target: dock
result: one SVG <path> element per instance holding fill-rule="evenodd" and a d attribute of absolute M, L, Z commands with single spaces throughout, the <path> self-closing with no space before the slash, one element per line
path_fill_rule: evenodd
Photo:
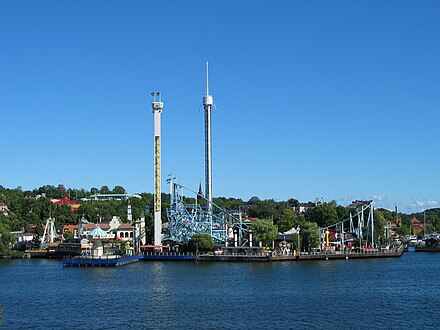
<path fill-rule="evenodd" d="M 198 256 L 197 261 L 236 262 L 271 262 L 302 261 L 325 260 L 361 259 L 374 258 L 386 258 L 401 257 L 404 252 L 403 245 L 396 249 L 382 251 L 376 250 L 367 250 L 360 252 L 329 252 L 305 253 L 298 255 L 274 255 L 271 253 L 258 253 L 254 254 L 250 253 L 246 254 L 203 254 Z"/>
<path fill-rule="evenodd" d="M 395 250 L 383 251 L 377 251 L 373 250 L 361 252 L 339 253 L 329 253 L 303 254 L 297 257 L 297 261 L 320 260 L 327 260 L 356 259 L 379 258 L 386 258 L 401 257 L 404 252 L 403 246 L 402 246 Z"/>
<path fill-rule="evenodd" d="M 102 256 L 98 257 L 90 256 L 83 256 L 79 257 L 75 257 L 71 259 L 63 259 L 63 267 L 115 267 L 132 263 L 137 262 L 141 260 L 143 256 L 115 257 L 117 256 Z"/>
<path fill-rule="evenodd" d="M 198 260 L 196 255 L 191 253 L 167 252 L 145 252 L 144 255 L 140 256 L 140 259 L 146 261 L 194 261 Z"/>
<path fill-rule="evenodd" d="M 221 255 L 209 254 L 201 254 L 203 255 L 198 255 L 197 260 L 198 261 L 204 261 L 227 262 L 267 262 L 272 260 L 272 256 L 265 254 L 257 255 L 235 254 L 226 255 L 228 254 Z"/>

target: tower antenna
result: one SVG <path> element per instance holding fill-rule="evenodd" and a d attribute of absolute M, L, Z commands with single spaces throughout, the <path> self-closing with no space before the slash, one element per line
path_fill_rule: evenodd
<path fill-rule="evenodd" d="M 206 65 L 206 96 L 210 95 L 209 94 L 209 65 L 207 60 Z"/>

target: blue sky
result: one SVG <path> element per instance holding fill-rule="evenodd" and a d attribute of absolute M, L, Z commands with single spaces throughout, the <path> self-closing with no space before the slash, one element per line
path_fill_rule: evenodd
<path fill-rule="evenodd" d="M 150 91 L 161 91 L 165 105 L 162 117 L 162 166 L 163 190 L 167 191 L 165 177 L 171 173 L 184 185 L 195 190 L 204 177 L 204 142 L 202 100 L 205 86 L 205 61 L 210 62 L 210 90 L 217 108 L 213 113 L 213 196 L 284 200 L 291 198 L 307 201 L 320 197 L 346 205 L 355 199 L 375 199 L 377 206 L 391 208 L 397 205 L 407 213 L 440 206 L 439 110 L 440 106 L 440 26 L 438 1 L 63 1 L 16 1 L 2 0 L 0 4 L 0 112 L 1 131 L 0 185 L 30 189 L 43 185 L 63 183 L 68 187 L 81 188 L 122 185 L 130 192 L 153 192 L 153 120 Z"/>

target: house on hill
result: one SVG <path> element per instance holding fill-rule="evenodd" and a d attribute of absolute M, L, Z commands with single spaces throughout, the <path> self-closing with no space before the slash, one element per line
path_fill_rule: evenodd
<path fill-rule="evenodd" d="M 50 199 L 53 204 L 58 205 L 68 205 L 71 209 L 73 212 L 77 212 L 81 204 L 79 202 L 73 201 L 68 198 L 68 196 L 62 196 L 61 199 L 53 198 Z"/>
<path fill-rule="evenodd" d="M 415 217 L 414 216 L 411 220 L 411 228 L 413 235 L 422 236 L 424 233 L 424 226 L 423 222 L 419 220 Z"/>
<path fill-rule="evenodd" d="M 0 203 L 0 214 L 1 212 L 4 216 L 8 216 L 9 212 L 8 206 L 6 204 L 2 203 Z"/>

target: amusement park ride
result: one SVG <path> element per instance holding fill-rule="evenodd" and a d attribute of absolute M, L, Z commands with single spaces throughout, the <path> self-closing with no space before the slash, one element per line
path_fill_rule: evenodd
<path fill-rule="evenodd" d="M 340 247 L 340 251 L 344 252 L 346 245 L 356 240 L 357 246 L 360 247 L 369 247 L 374 248 L 376 247 L 374 235 L 374 208 L 373 201 L 369 201 L 368 205 L 361 205 L 361 208 L 353 215 L 350 211 L 349 218 L 341 220 L 331 225 L 324 228 L 320 228 L 322 242 L 321 244 L 325 249 L 329 249 L 331 245 Z M 335 235 L 336 240 L 330 241 L 330 229 Z M 364 218 L 367 213 L 367 219 Z"/>
<path fill-rule="evenodd" d="M 213 98 L 209 93 L 208 63 L 206 63 L 206 93 L 203 99 L 205 126 L 205 197 L 177 183 L 174 177 L 166 180 L 170 185 L 170 205 L 167 209 L 167 215 L 169 226 L 169 239 L 176 243 L 187 244 L 194 234 L 200 234 L 205 233 L 211 235 L 216 243 L 228 245 L 228 240 L 240 245 L 245 244 L 246 240 L 245 235 L 247 231 L 247 226 L 241 221 L 241 213 L 236 213 L 225 210 L 212 202 L 212 146 L 211 123 L 211 112 L 214 105 Z M 155 148 L 155 193 L 154 212 L 155 216 L 154 225 L 154 245 L 160 247 L 162 244 L 160 237 L 162 226 L 160 218 L 160 197 L 161 193 L 160 186 L 160 114 L 163 108 L 163 102 L 155 100 L 161 95 L 158 93 L 151 93 L 154 98 L 152 104 L 154 116 Z M 184 189 L 193 193 L 196 197 L 196 204 L 192 205 L 185 204 L 183 194 Z M 203 200 L 205 205 L 197 204 L 197 197 Z"/>

